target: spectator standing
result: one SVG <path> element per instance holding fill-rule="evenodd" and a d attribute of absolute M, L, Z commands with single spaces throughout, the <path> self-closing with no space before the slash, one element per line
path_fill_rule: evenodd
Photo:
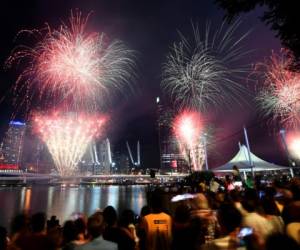
<path fill-rule="evenodd" d="M 117 244 L 103 239 L 102 234 L 104 230 L 104 219 L 102 213 L 97 212 L 99 213 L 96 213 L 90 217 L 89 216 L 87 226 L 89 237 L 90 235 L 90 241 L 87 243 L 83 245 L 77 247 L 76 250 L 117 250 L 118 248 Z"/>

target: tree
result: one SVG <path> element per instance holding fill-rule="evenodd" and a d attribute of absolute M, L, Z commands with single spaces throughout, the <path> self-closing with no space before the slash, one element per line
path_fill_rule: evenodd
<path fill-rule="evenodd" d="M 300 22 L 300 15 L 298 5 L 298 1 L 278 0 L 214 0 L 218 5 L 226 11 L 225 18 L 230 22 L 236 17 L 244 12 L 248 12 L 253 10 L 259 6 L 264 6 L 265 10 L 261 18 L 264 23 L 270 26 L 272 30 L 276 31 L 276 36 L 280 39 L 283 46 L 288 49 L 292 52 L 294 56 L 294 60 L 291 66 L 292 69 L 300 70 L 300 30 L 299 26 Z"/>

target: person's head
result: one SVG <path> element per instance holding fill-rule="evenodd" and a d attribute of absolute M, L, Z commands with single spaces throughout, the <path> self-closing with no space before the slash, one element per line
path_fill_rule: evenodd
<path fill-rule="evenodd" d="M 40 212 L 35 214 L 31 217 L 31 224 L 32 230 L 34 233 L 38 233 L 42 232 L 45 228 L 46 222 L 46 217 L 45 213 Z"/>
<path fill-rule="evenodd" d="M 276 204 L 275 200 L 266 198 L 263 198 L 261 202 L 262 207 L 265 214 L 270 215 L 280 216 L 280 212 Z"/>
<path fill-rule="evenodd" d="M 76 219 L 74 222 L 74 226 L 75 224 L 77 234 L 84 234 L 82 235 L 86 234 L 86 227 L 87 227 L 85 219 L 81 218 Z"/>
<path fill-rule="evenodd" d="M 11 233 L 14 234 L 20 232 L 28 231 L 29 229 L 30 220 L 27 214 L 19 214 L 14 217 L 11 223 Z"/>
<path fill-rule="evenodd" d="M 65 222 L 63 228 L 62 232 L 63 236 L 64 243 L 66 243 L 70 242 L 74 240 L 76 240 L 77 233 L 76 229 L 75 224 L 73 221 L 69 220 Z"/>
<path fill-rule="evenodd" d="M 89 217 L 88 220 L 87 224 L 88 234 L 92 237 L 90 238 L 94 239 L 102 235 L 104 228 L 104 218 L 102 214 L 103 213 L 98 212 Z"/>
<path fill-rule="evenodd" d="M 189 220 L 190 216 L 190 212 L 189 207 L 185 204 L 179 204 L 176 208 L 175 210 L 174 221 L 178 223 L 185 223 Z"/>
<path fill-rule="evenodd" d="M 298 178 L 294 178 L 291 182 L 290 189 L 293 195 L 293 199 L 296 200 L 300 200 L 300 179 Z"/>
<path fill-rule="evenodd" d="M 246 189 L 242 202 L 242 205 L 246 211 L 251 212 L 255 212 L 257 208 L 259 205 L 259 199 L 257 193 L 258 192 L 254 189 Z"/>
<path fill-rule="evenodd" d="M 153 192 L 150 198 L 150 207 L 151 207 L 153 212 L 155 213 L 159 213 L 163 211 L 163 207 L 162 196 L 160 192 L 158 191 L 154 192 Z"/>
<path fill-rule="evenodd" d="M 141 217 L 143 217 L 151 213 L 151 210 L 149 206 L 147 205 L 146 205 L 142 207 L 140 214 Z"/>
<path fill-rule="evenodd" d="M 240 227 L 242 220 L 242 216 L 241 214 L 234 205 L 235 204 L 229 203 L 223 203 L 220 207 L 218 211 L 218 218 L 220 225 L 226 235 L 232 232 L 237 228 Z"/>
<path fill-rule="evenodd" d="M 234 169 L 232 170 L 239 171 L 238 167 L 236 165 L 235 164 L 232 168 Z"/>
<path fill-rule="evenodd" d="M 104 222 L 109 226 L 114 226 L 117 222 L 117 213 L 114 207 L 110 206 L 108 206 L 103 210 L 103 214 Z"/>
<path fill-rule="evenodd" d="M 60 226 L 59 224 L 59 220 L 55 217 L 57 216 L 51 216 L 50 220 L 47 220 L 47 230 L 51 230 L 52 228 L 56 228 Z"/>
<path fill-rule="evenodd" d="M 191 198 L 190 204 L 192 209 L 208 209 L 210 208 L 209 203 L 207 198 L 204 194 L 200 193 L 198 193 L 192 200 Z"/>
<path fill-rule="evenodd" d="M 235 189 L 234 189 L 230 191 L 229 195 L 229 199 L 230 199 L 234 202 L 240 202 L 241 200 L 241 195 L 240 191 L 239 191 Z"/>
<path fill-rule="evenodd" d="M 127 209 L 125 210 L 121 213 L 121 214 L 119 223 L 121 227 L 126 227 L 131 224 L 134 224 L 135 220 L 134 212 L 131 210 Z"/>
<path fill-rule="evenodd" d="M 293 250 L 299 250 L 299 246 L 297 242 L 285 234 L 272 234 L 267 238 L 266 242 L 265 247 L 266 250 L 280 250 L 284 249 Z"/>

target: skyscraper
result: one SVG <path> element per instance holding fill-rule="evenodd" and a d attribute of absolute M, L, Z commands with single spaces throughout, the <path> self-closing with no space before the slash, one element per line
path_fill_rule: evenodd
<path fill-rule="evenodd" d="M 22 162 L 22 154 L 23 150 L 24 136 L 26 128 L 26 124 L 18 121 L 12 121 L 9 123 L 9 127 L 4 137 L 1 147 L 0 161 L 2 170 L 3 169 L 20 169 Z"/>
<path fill-rule="evenodd" d="M 178 145 L 177 140 L 173 132 L 172 123 L 175 115 L 173 110 L 165 105 L 162 104 L 160 99 L 157 98 L 158 122 L 159 145 L 160 153 L 160 163 L 161 171 L 173 171 L 184 172 L 188 171 L 188 164 L 185 159 L 183 155 L 180 151 Z"/>

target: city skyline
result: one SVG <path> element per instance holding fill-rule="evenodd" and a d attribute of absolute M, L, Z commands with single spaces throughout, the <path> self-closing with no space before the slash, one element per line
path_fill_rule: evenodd
<path fill-rule="evenodd" d="M 50 1 L 41 4 L 36 1 L 31 1 L 23 6 L 29 12 L 15 11 L 13 5 L 5 2 L 2 9 L 7 12 L 2 18 L 7 20 L 6 24 L 2 21 L 3 29 L 7 35 L 0 44 L 4 51 L 1 55 L 2 64 L 15 45 L 13 41 L 15 36 L 20 29 L 30 29 L 42 27 L 43 23 L 47 22 L 52 25 L 57 25 L 59 21 L 65 19 L 68 15 L 70 10 L 78 8 L 84 13 L 94 12 L 91 17 L 92 28 L 96 30 L 103 30 L 113 38 L 118 38 L 122 40 L 131 48 L 138 52 L 138 78 L 135 83 L 136 89 L 134 94 L 114 100 L 113 107 L 107 112 L 111 115 L 110 130 L 107 136 L 112 139 L 118 151 L 126 151 L 125 141 L 133 142 L 140 140 L 142 152 L 142 161 L 146 163 L 146 167 L 155 167 L 159 165 L 159 153 L 157 123 L 157 106 L 155 100 L 157 96 L 166 99 L 160 89 L 161 75 L 161 67 L 165 60 L 170 45 L 179 39 L 178 30 L 187 35 L 191 33 L 191 21 L 199 23 L 199 27 L 204 27 L 207 20 L 212 22 L 212 28 L 216 28 L 222 21 L 224 14 L 212 1 L 205 1 L 200 4 L 195 1 L 181 2 L 166 1 L 162 3 L 155 1 L 151 3 L 141 4 L 137 1 L 129 1 L 125 3 L 117 0 L 107 4 L 103 1 L 88 1 L 84 3 L 77 1 L 66 1 L 62 3 Z M 212 167 L 222 164 L 231 158 L 238 149 L 238 141 L 243 140 L 242 125 L 249 127 L 249 136 L 252 150 L 263 158 L 272 161 L 286 162 L 285 156 L 280 147 L 277 132 L 263 123 L 259 124 L 258 112 L 253 107 L 253 100 L 248 106 L 236 107 L 224 114 L 211 114 L 210 120 L 217 128 L 216 140 L 219 145 L 214 151 L 208 153 Z M 260 22 L 259 17 L 263 9 L 258 9 L 253 12 L 242 17 L 243 21 L 240 29 L 241 34 L 252 29 L 246 44 L 249 49 L 256 48 L 250 59 L 250 63 L 256 63 L 269 56 L 272 50 L 279 50 L 280 44 L 270 29 Z M 13 110 L 9 103 L 10 97 L 7 91 L 13 83 L 16 77 L 15 71 L 1 71 L 1 81 L 6 83 L 1 86 L 1 92 L 6 92 L 8 96 L 1 104 L 1 121 L 8 121 Z M 2 136 L 6 125 L 2 123 Z M 266 146 L 276 144 L 274 148 Z"/>

